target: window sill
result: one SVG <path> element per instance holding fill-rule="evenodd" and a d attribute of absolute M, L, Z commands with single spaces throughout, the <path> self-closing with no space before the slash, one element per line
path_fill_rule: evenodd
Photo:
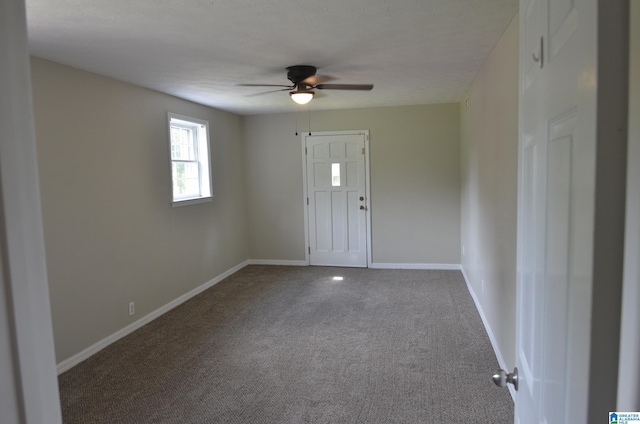
<path fill-rule="evenodd" d="M 179 207 L 208 202 L 210 202 L 213 200 L 213 196 L 207 196 L 209 197 L 188 198 L 189 199 L 179 200 L 173 201 L 171 204 L 172 207 Z"/>

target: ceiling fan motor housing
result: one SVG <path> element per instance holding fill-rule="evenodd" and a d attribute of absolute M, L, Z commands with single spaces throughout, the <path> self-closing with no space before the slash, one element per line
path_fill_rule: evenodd
<path fill-rule="evenodd" d="M 316 67 L 307 65 L 294 65 L 286 68 L 287 72 L 287 78 L 293 83 L 297 86 L 300 83 L 307 78 L 315 75 L 317 70 Z"/>

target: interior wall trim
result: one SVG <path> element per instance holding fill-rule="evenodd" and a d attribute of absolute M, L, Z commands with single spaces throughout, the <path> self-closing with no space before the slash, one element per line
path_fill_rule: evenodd
<path fill-rule="evenodd" d="M 431 270 L 461 270 L 461 264 L 449 264 L 427 263 L 370 263 L 369 267 L 373 269 L 408 269 Z"/>
<path fill-rule="evenodd" d="M 426 263 L 370 263 L 368 268 L 377 269 L 409 269 L 432 270 L 461 270 L 461 264 L 448 264 Z M 304 260 L 282 260 L 260 259 L 249 259 L 247 262 L 248 265 L 271 265 L 294 266 L 309 266 L 308 262 Z"/>
<path fill-rule="evenodd" d="M 58 375 L 68 370 L 97 353 L 111 344 L 133 332 L 202 292 L 245 267 L 249 265 L 249 261 L 245 261 L 222 273 L 211 280 L 180 296 L 172 301 L 150 313 L 129 325 L 99 341 L 78 353 L 63 361 L 57 364 L 57 371 Z"/>
<path fill-rule="evenodd" d="M 294 266 L 309 266 L 308 262 L 304 260 L 282 260 L 260 259 L 249 259 L 247 262 L 248 265 L 271 265 Z"/>
<path fill-rule="evenodd" d="M 509 366 L 507 365 L 501 352 L 498 344 L 488 320 L 483 310 L 482 306 L 471 285 L 468 277 L 463 266 L 459 266 L 467 286 L 484 326 L 489 338 L 500 367 L 505 370 L 510 370 Z M 516 391 L 513 385 L 507 385 L 512 398 L 515 402 Z M 491 376 L 487 376 L 488 379 Z"/>

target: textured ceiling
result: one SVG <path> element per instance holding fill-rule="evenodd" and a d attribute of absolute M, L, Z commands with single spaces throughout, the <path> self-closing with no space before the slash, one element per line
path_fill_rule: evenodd
<path fill-rule="evenodd" d="M 460 101 L 487 56 L 517 11 L 518 0 L 26 0 L 30 50 L 33 55 L 240 114 L 255 114 L 301 110 L 290 100 L 287 91 L 257 96 L 246 95 L 268 90 L 257 87 L 237 87 L 239 83 L 289 84 L 284 67 L 298 64 L 317 65 L 319 74 L 335 77 L 334 83 L 372 83 L 376 86 L 371 92 L 323 91 L 312 103 L 312 110 L 423 104 Z"/>

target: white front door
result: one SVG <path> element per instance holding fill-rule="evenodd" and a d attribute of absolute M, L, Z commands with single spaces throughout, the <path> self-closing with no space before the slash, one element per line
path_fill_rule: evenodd
<path fill-rule="evenodd" d="M 516 423 L 525 424 L 586 423 L 588 413 L 590 356 L 596 191 L 597 69 L 597 36 L 598 2 L 594 0 L 520 0 L 520 135 L 518 225 L 518 279 L 516 365 L 519 372 L 519 386 L 516 397 Z M 604 413 L 601 419 L 604 423 L 607 417 Z"/>
<path fill-rule="evenodd" d="M 327 134 L 304 136 L 306 160 L 307 202 L 308 219 L 309 265 L 367 267 L 367 237 L 368 201 L 366 191 L 365 148 L 366 134 Z"/>

